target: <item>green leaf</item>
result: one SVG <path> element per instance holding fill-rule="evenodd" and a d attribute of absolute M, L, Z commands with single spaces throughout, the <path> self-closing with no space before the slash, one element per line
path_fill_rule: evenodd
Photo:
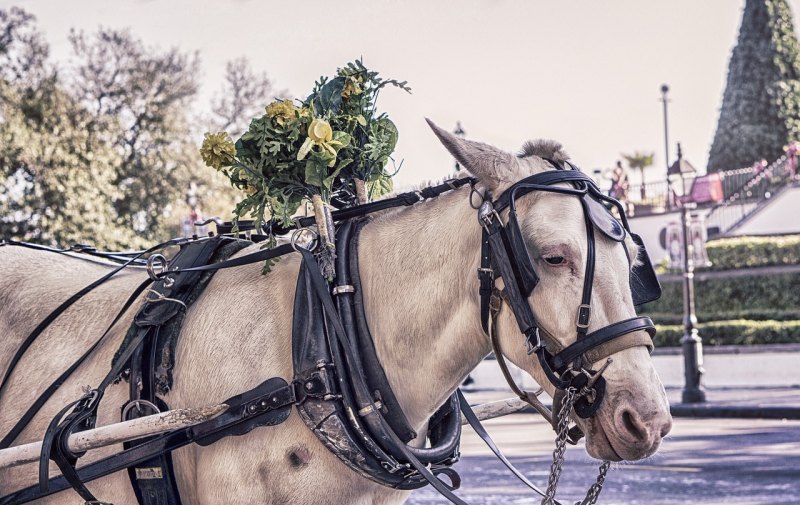
<path fill-rule="evenodd" d="M 328 167 L 326 162 L 322 161 L 318 156 L 313 156 L 307 159 L 305 167 L 305 175 L 304 179 L 306 184 L 312 185 L 320 188 L 325 187 L 325 181 L 327 174 Z"/>
<path fill-rule="evenodd" d="M 387 176 L 383 176 L 375 178 L 375 180 L 369 183 L 369 189 L 370 199 L 374 200 L 379 197 L 389 193 L 393 190 L 393 182 L 391 178 Z"/>
<path fill-rule="evenodd" d="M 346 82 L 346 77 L 337 77 L 327 82 L 320 90 L 315 101 L 314 99 L 315 110 L 320 117 L 326 114 L 337 114 L 341 108 L 342 98 L 342 92 Z"/>
<path fill-rule="evenodd" d="M 336 168 L 332 174 L 324 179 L 323 182 L 324 187 L 329 190 L 332 188 L 333 183 L 338 175 L 344 167 L 340 165 Z"/>

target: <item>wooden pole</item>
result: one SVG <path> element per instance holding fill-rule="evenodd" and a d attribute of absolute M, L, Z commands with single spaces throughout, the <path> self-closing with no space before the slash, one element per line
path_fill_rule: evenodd
<path fill-rule="evenodd" d="M 478 420 L 483 421 L 519 412 L 530 406 L 526 401 L 515 397 L 478 405 L 472 408 Z M 467 420 L 462 415 L 462 425 L 468 424 Z"/>
<path fill-rule="evenodd" d="M 178 409 L 101 427 L 72 434 L 68 441 L 69 448 L 75 452 L 82 452 L 156 435 L 193 426 L 217 417 L 229 408 L 225 403 L 197 409 Z M 0 450 L 0 469 L 14 467 L 38 461 L 42 448 L 42 442 L 34 442 Z M 528 407 L 528 403 L 518 398 L 511 398 L 474 406 L 474 411 L 479 420 L 483 421 L 519 412 Z M 467 424 L 466 420 L 462 418 L 462 424 Z"/>
<path fill-rule="evenodd" d="M 225 403 L 212 406 L 195 409 L 177 409 L 72 434 L 67 442 L 71 451 L 82 452 L 181 429 L 196 425 L 216 417 L 229 409 Z M 42 442 L 34 442 L 22 445 L 0 450 L 0 469 L 13 467 L 38 461 L 42 448 Z"/>

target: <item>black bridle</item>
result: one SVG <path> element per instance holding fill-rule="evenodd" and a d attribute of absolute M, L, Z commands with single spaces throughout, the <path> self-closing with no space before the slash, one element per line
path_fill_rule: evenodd
<path fill-rule="evenodd" d="M 652 350 L 652 338 L 656 332 L 651 318 L 640 316 L 613 323 L 590 333 L 591 301 L 595 264 L 595 226 L 608 237 L 621 243 L 630 231 L 623 207 L 615 200 L 603 195 L 592 179 L 573 167 L 564 170 L 558 163 L 549 160 L 557 169 L 536 174 L 515 183 L 493 202 L 488 196 L 478 209 L 478 219 L 484 230 L 480 272 L 482 325 L 487 333 L 491 309 L 498 310 L 498 302 L 492 303 L 492 297 L 499 297 L 511 307 L 520 331 L 525 337 L 527 354 L 535 354 L 549 381 L 560 391 L 571 387 L 581 391 L 592 400 L 576 411 L 581 417 L 589 417 L 597 411 L 603 398 L 605 383 L 601 373 L 590 369 L 591 364 L 626 348 L 643 345 Z M 576 340 L 564 348 L 541 327 L 528 300 L 539 280 L 526 246 L 518 220 L 516 202 L 518 198 L 535 191 L 578 197 L 581 204 L 586 226 L 587 254 L 581 302 L 577 309 L 575 328 Z M 643 283 L 647 289 L 634 291 L 634 303 L 639 304 L 653 299 L 661 293 L 654 275 Z M 621 222 L 612 217 L 604 202 L 617 207 Z M 494 285 L 496 276 L 503 278 L 505 287 L 501 294 Z M 508 209 L 508 222 L 504 225 L 499 215 Z M 649 259 L 645 259 L 647 274 L 652 271 Z M 648 336 L 644 337 L 640 330 L 644 330 Z M 555 185 L 566 182 L 569 186 Z M 637 236 L 634 242 L 641 244 Z"/>

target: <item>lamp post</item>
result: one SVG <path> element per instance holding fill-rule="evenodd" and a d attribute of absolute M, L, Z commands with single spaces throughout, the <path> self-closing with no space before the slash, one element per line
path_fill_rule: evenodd
<path fill-rule="evenodd" d="M 664 133 L 665 145 L 665 164 L 667 168 L 667 185 L 666 208 L 669 212 L 671 205 L 670 201 L 671 191 L 671 184 L 669 178 L 669 174 L 670 164 L 669 159 L 668 122 L 667 105 L 669 88 L 667 84 L 662 84 L 661 89 L 662 96 L 661 100 L 663 104 Z"/>
<path fill-rule="evenodd" d="M 466 136 L 466 132 L 463 129 L 461 124 L 460 121 L 457 121 L 456 126 L 453 132 L 457 137 L 463 138 Z M 457 160 L 455 163 L 455 169 L 456 171 L 460 171 L 460 165 Z"/>
<path fill-rule="evenodd" d="M 690 209 L 695 207 L 695 204 L 685 201 L 681 206 L 681 215 L 683 246 L 683 297 L 684 305 L 683 318 L 684 334 L 681 340 L 684 359 L 684 372 L 685 384 L 682 393 L 682 403 L 701 403 L 706 401 L 705 392 L 701 384 L 704 372 L 703 363 L 702 340 L 698 334 L 695 307 L 694 274 L 694 247 L 691 235 L 692 218 Z M 686 178 L 680 145 L 678 144 L 678 158 L 674 166 L 667 173 L 678 171 L 681 178 L 683 192 L 686 196 Z"/>

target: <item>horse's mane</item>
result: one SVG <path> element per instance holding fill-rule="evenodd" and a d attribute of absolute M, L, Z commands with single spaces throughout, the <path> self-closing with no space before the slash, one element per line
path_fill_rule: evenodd
<path fill-rule="evenodd" d="M 559 142 L 547 139 L 536 139 L 525 142 L 517 156 L 520 158 L 524 158 L 532 156 L 537 156 L 543 158 L 548 158 L 558 162 L 569 160 L 570 157 Z"/>

